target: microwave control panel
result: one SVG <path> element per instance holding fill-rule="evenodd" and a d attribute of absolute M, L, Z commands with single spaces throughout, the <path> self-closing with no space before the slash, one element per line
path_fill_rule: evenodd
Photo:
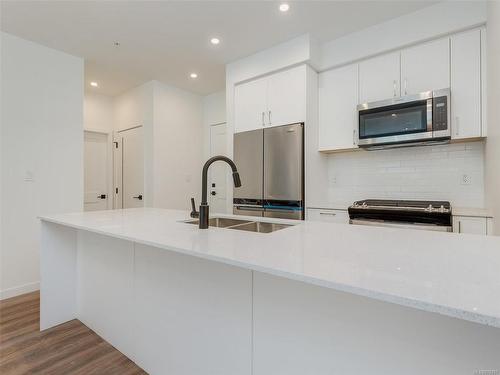
<path fill-rule="evenodd" d="M 433 98 L 433 131 L 439 131 L 448 129 L 448 105 L 446 96 L 437 97 Z"/>

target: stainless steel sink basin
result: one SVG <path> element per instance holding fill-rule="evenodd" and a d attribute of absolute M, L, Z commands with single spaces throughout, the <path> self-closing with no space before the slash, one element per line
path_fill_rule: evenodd
<path fill-rule="evenodd" d="M 228 218 L 221 218 L 215 217 L 209 219 L 209 226 L 214 227 L 225 228 L 233 226 L 238 225 L 249 223 L 251 222 L 247 220 L 234 219 Z M 186 221 L 184 222 L 186 223 L 199 225 L 199 221 L 198 219 L 195 219 Z"/>
<path fill-rule="evenodd" d="M 214 227 L 230 229 L 248 231 L 262 233 L 269 233 L 286 228 L 293 225 L 279 223 L 265 222 L 253 221 L 237 219 L 229 218 L 221 218 L 215 217 L 209 219 L 209 226 Z M 196 219 L 191 219 L 183 222 L 185 223 L 198 225 L 200 220 Z"/>
<path fill-rule="evenodd" d="M 292 225 L 278 223 L 262 222 L 248 222 L 250 223 L 242 224 L 230 227 L 227 229 L 232 229 L 248 231 L 254 232 L 265 233 L 269 233 L 286 228 Z"/>

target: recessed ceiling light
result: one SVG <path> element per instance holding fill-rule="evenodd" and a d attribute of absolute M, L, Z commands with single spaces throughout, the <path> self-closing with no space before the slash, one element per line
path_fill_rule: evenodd
<path fill-rule="evenodd" d="M 288 11 L 290 7 L 289 4 L 285 3 L 281 3 L 283 4 L 280 4 L 279 9 L 282 12 L 286 12 Z"/>
<path fill-rule="evenodd" d="M 214 37 L 215 38 L 211 38 L 210 42 L 215 45 L 217 45 L 221 42 L 220 41 L 219 39 Z"/>
<path fill-rule="evenodd" d="M 91 83 L 90 81 L 90 85 L 93 87 L 98 87 L 98 83 L 93 81 Z"/>
<path fill-rule="evenodd" d="M 192 73 L 191 72 L 190 77 L 194 79 L 198 77 L 197 73 Z"/>

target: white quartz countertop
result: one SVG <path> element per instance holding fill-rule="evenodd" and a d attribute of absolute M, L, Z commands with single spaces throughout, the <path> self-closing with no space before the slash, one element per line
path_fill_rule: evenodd
<path fill-rule="evenodd" d="M 141 208 L 135 209 L 74 213 L 42 216 L 42 220 L 220 262 L 388 302 L 471 321 L 500 328 L 500 237 L 457 234 L 394 228 L 362 226 L 353 226 L 345 224 L 314 222 L 301 222 L 297 225 L 271 233 L 258 233 L 219 228 L 199 230 L 197 226 L 179 221 L 190 219 L 187 211 Z M 233 215 L 211 215 L 229 217 Z"/>
<path fill-rule="evenodd" d="M 493 218 L 493 215 L 490 209 L 479 208 L 457 207 L 452 207 L 452 214 L 455 216 L 463 216 L 476 217 Z"/>

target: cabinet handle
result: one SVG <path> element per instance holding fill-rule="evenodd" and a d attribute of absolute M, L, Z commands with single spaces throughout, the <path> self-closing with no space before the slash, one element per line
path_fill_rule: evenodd
<path fill-rule="evenodd" d="M 393 94 L 395 98 L 397 96 L 396 92 L 396 88 L 397 82 L 395 79 L 393 82 Z"/>
<path fill-rule="evenodd" d="M 336 216 L 336 213 L 322 212 L 321 212 L 318 214 L 323 215 L 332 216 Z"/>
<path fill-rule="evenodd" d="M 272 122 L 271 119 L 271 110 L 268 111 L 269 124 L 270 126 Z"/>
<path fill-rule="evenodd" d="M 354 128 L 353 133 L 353 144 L 355 147 L 356 143 L 356 131 Z"/>
<path fill-rule="evenodd" d="M 405 78 L 404 83 L 404 92 L 406 96 L 407 94 L 407 78 Z"/>
<path fill-rule="evenodd" d="M 262 112 L 262 126 L 265 126 L 265 112 Z"/>
<path fill-rule="evenodd" d="M 457 115 L 455 118 L 455 135 L 458 136 L 459 136 L 460 133 L 459 118 Z"/>
<path fill-rule="evenodd" d="M 461 233 L 461 221 L 458 221 L 458 233 Z"/>

